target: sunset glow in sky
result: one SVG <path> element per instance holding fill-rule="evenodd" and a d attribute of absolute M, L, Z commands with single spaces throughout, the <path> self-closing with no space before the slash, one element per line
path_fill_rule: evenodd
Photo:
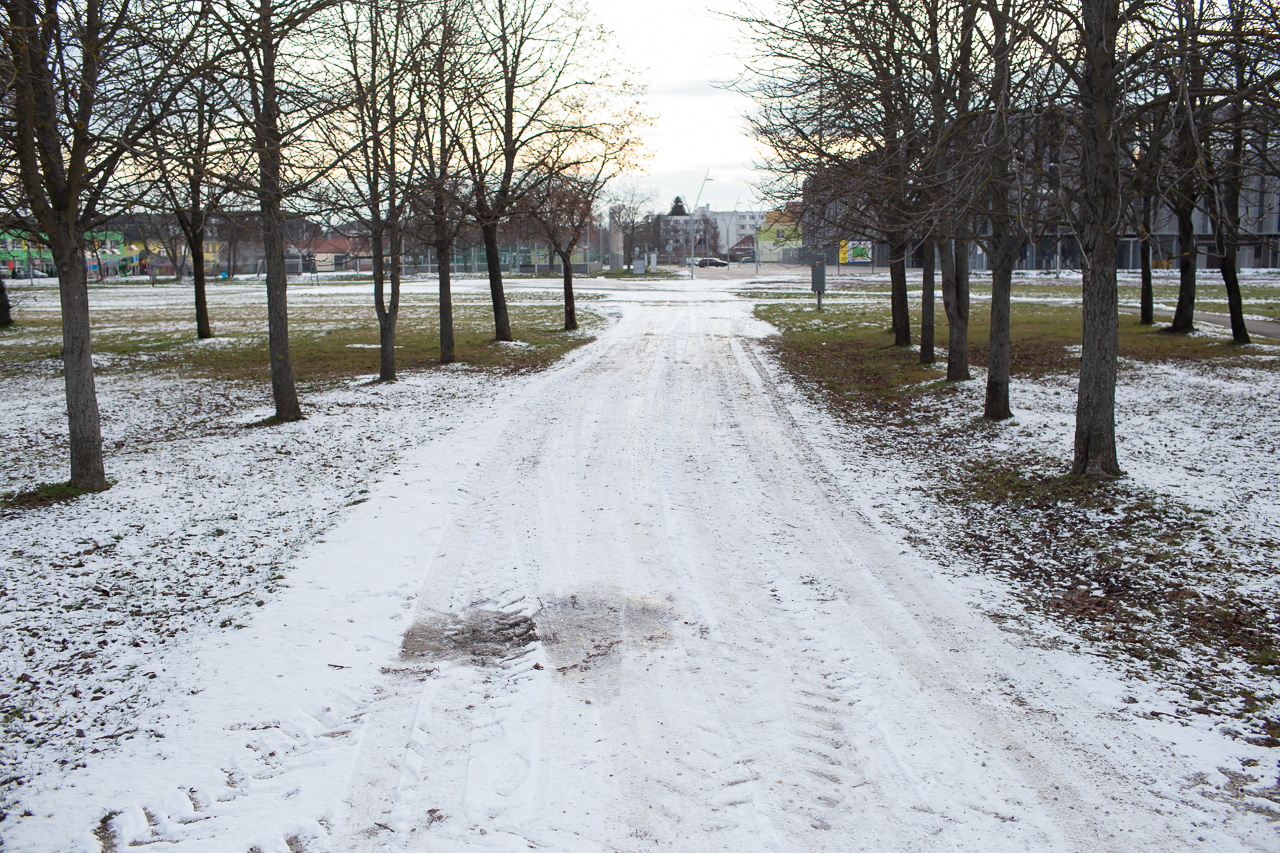
<path fill-rule="evenodd" d="M 648 100 L 656 119 L 646 138 L 651 154 L 646 173 L 634 181 L 657 189 L 656 207 L 664 210 L 678 194 L 692 205 L 708 172 L 711 179 L 702 187 L 701 204 L 710 204 L 714 210 L 759 209 L 753 185 L 752 162 L 759 159 L 743 116 L 752 111 L 752 102 L 744 96 L 716 88 L 715 84 L 735 79 L 742 71 L 748 48 L 740 36 L 740 26 L 723 15 L 748 10 L 743 3 L 714 4 L 699 0 L 647 0 L 643 2 L 593 1 L 593 17 L 615 32 L 618 51 L 638 73 L 638 79 L 649 87 Z"/>

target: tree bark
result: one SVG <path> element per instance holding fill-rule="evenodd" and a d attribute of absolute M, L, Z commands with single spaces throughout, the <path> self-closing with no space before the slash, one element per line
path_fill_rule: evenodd
<path fill-rule="evenodd" d="M 1148 194 L 1143 197 L 1142 222 L 1143 233 L 1139 245 L 1141 273 L 1140 311 L 1140 325 L 1154 325 L 1154 308 L 1152 258 L 1152 197 Z"/>
<path fill-rule="evenodd" d="M 436 243 L 439 287 L 439 312 L 440 362 L 447 365 L 456 361 L 452 304 L 451 297 L 451 277 L 450 264 L 452 247 L 446 244 L 442 253 L 441 245 Z"/>
<path fill-rule="evenodd" d="M 227 272 L 228 280 L 234 279 L 236 272 L 236 258 L 238 250 L 239 239 L 236 235 L 233 239 L 227 239 L 226 243 L 227 249 Z M 236 225 L 232 228 L 237 228 L 240 226 Z M 233 229 L 232 233 L 234 236 L 235 232 Z"/>
<path fill-rule="evenodd" d="M 399 290 L 398 261 L 393 247 L 391 253 L 391 270 L 388 274 L 387 260 L 382 251 L 384 235 L 388 229 L 376 222 L 370 235 L 375 310 L 379 326 L 380 358 L 379 381 L 388 382 L 396 381 L 396 374 L 394 352 L 396 324 L 399 300 Z M 389 274 L 391 278 L 391 294 L 390 305 L 386 299 L 386 284 Z M 395 238 L 392 234 L 391 242 L 394 246 Z"/>
<path fill-rule="evenodd" d="M 1118 365 L 1118 301 L 1116 279 L 1116 252 L 1122 207 L 1119 142 L 1115 135 L 1120 96 L 1115 63 L 1115 45 L 1119 22 L 1119 0 L 1082 0 L 1084 62 L 1079 76 L 1081 172 L 1082 178 L 1078 227 L 1085 262 L 1082 293 L 1083 336 L 1074 443 L 1073 474 L 1100 480 L 1120 476 L 1115 437 L 1115 393 Z"/>
<path fill-rule="evenodd" d="M 394 349 L 401 293 L 401 280 L 403 260 L 403 240 L 399 224 L 393 220 L 389 228 L 390 269 L 388 273 L 391 286 L 390 303 L 380 321 L 380 379 L 384 381 L 394 381 L 396 377 L 395 356 Z"/>
<path fill-rule="evenodd" d="M 83 239 L 65 219 L 60 217 L 65 228 L 49 234 L 51 252 L 58 271 L 63 337 L 63 366 L 69 421 L 70 457 L 70 487 L 100 492 L 108 488 L 103 460 L 100 419 L 92 361 L 87 285 Z"/>
<path fill-rule="evenodd" d="M 578 326 L 573 286 L 573 274 L 570 251 L 559 251 L 562 264 L 564 299 L 565 329 L 569 331 L 577 330 Z"/>
<path fill-rule="evenodd" d="M 276 81 L 276 36 L 273 30 L 272 8 L 269 2 L 263 0 L 259 20 L 262 57 L 261 80 L 261 121 L 256 129 L 259 166 L 259 197 L 263 229 L 269 333 L 269 351 L 273 396 L 278 420 L 288 422 L 300 420 L 303 416 L 298 399 L 290 355 L 287 302 L 287 271 L 285 257 L 282 200 L 282 171 L 281 160 L 282 136 L 279 125 L 280 109 Z"/>
<path fill-rule="evenodd" d="M 380 362 L 379 381 L 386 382 L 393 382 L 397 379 L 394 354 L 396 329 L 395 312 L 389 310 L 384 317 L 379 320 Z"/>
<path fill-rule="evenodd" d="M 496 340 L 507 342 L 513 341 L 507 305 L 503 286 L 496 224 L 488 223 L 481 226 L 494 314 Z"/>
<path fill-rule="evenodd" d="M 969 293 L 968 282 L 967 243 L 961 239 L 949 239 L 940 242 L 944 311 L 948 319 L 948 346 L 947 377 L 948 381 L 965 381 L 971 379 L 969 368 L 967 335 L 969 315 Z"/>
<path fill-rule="evenodd" d="M 447 200 L 442 194 L 436 194 L 434 200 L 435 205 L 432 213 L 435 248 L 438 272 L 439 312 L 440 363 L 448 364 L 456 362 L 452 299 L 451 292 L 451 270 L 453 251 L 453 233 L 449 224 L 446 220 Z"/>
<path fill-rule="evenodd" d="M 213 337 L 207 303 L 204 249 L 205 219 L 202 211 L 192 210 L 192 236 L 189 246 L 191 254 L 195 308 L 197 327 L 197 335 L 199 339 L 208 339 Z"/>
<path fill-rule="evenodd" d="M 1115 268 L 1115 241 L 1103 237 L 1089 259 L 1084 274 L 1083 340 L 1072 473 L 1095 479 L 1110 479 L 1121 475 L 1116 451 L 1114 416 L 1116 383 L 1118 368 L 1118 319 Z"/>
<path fill-rule="evenodd" d="M 989 352 L 986 391 L 983 417 L 992 420 L 1002 420 L 1012 417 L 1009 400 L 1010 362 L 1010 305 L 1013 256 L 1009 221 L 1002 216 L 992 216 L 991 220 L 992 228 L 992 294 L 990 312 Z"/>
<path fill-rule="evenodd" d="M 894 347 L 909 347 L 911 343 L 910 322 L 905 268 L 907 244 L 903 238 L 895 238 L 890 244 L 891 311 Z"/>
<path fill-rule="evenodd" d="M 282 218 L 278 208 L 273 213 L 263 201 L 264 231 L 263 237 L 265 257 L 269 339 L 269 353 L 273 396 L 278 420 L 287 422 L 301 420 L 302 414 L 297 395 L 290 354 L 287 301 L 287 274 L 285 261 Z"/>
<path fill-rule="evenodd" d="M 936 262 L 935 257 L 935 242 L 931 239 L 924 242 L 924 257 L 922 271 L 921 322 L 920 349 L 919 363 L 923 365 L 933 364 L 935 360 L 935 279 Z"/>
<path fill-rule="evenodd" d="M 0 327 L 5 327 L 13 325 L 12 308 L 11 303 L 7 294 L 7 290 L 2 277 L 0 277 Z"/>
<path fill-rule="evenodd" d="M 1233 104 L 1231 110 L 1231 144 L 1227 162 L 1223 166 L 1218 175 L 1219 194 L 1214 225 L 1216 248 L 1221 259 L 1220 268 L 1227 294 L 1233 339 L 1236 343 L 1247 344 L 1251 341 L 1244 318 L 1237 267 L 1240 226 L 1240 202 L 1245 154 L 1244 121 L 1239 104 Z M 1242 49 L 1243 12 L 1238 10 L 1231 18 L 1236 50 Z M 1237 54 L 1234 59 L 1237 91 L 1244 91 L 1246 80 L 1243 56 Z"/>
<path fill-rule="evenodd" d="M 1233 339 L 1236 343 L 1245 344 L 1251 343 L 1244 316 L 1236 262 L 1237 245 L 1235 241 L 1225 236 L 1218 236 L 1218 250 L 1221 255 L 1221 272 L 1227 294 Z"/>
<path fill-rule="evenodd" d="M 1195 238 L 1193 217 L 1194 209 L 1194 202 L 1181 200 L 1175 206 L 1175 214 L 1178 226 L 1179 294 L 1174 316 L 1169 332 L 1188 332 L 1193 330 L 1194 310 L 1196 283 L 1196 265 L 1198 254 Z"/>

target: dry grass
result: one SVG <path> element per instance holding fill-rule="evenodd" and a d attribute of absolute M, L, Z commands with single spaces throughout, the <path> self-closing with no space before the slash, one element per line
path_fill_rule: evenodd
<path fill-rule="evenodd" d="M 141 306 L 119 299 L 93 314 L 93 345 L 99 372 L 170 371 L 192 376 L 254 382 L 269 382 L 265 305 L 211 302 L 215 339 L 196 341 L 191 310 Z M 590 328 L 600 320 L 587 305 L 579 305 L 580 332 L 563 331 L 563 310 L 558 300 L 536 295 L 509 295 L 511 323 L 518 346 L 494 342 L 492 307 L 487 299 L 466 296 L 454 300 L 455 355 L 460 363 L 487 369 L 516 372 L 541 369 L 590 338 Z M 297 381 L 305 387 L 323 387 L 341 380 L 379 371 L 378 329 L 370 296 L 362 298 L 365 285 L 350 285 L 336 296 L 290 297 L 290 349 Z M 0 331 L 0 375 L 57 369 L 61 355 L 60 323 L 54 313 L 20 312 L 17 325 Z M 396 338 L 397 370 L 405 373 L 439 367 L 438 301 L 422 294 L 406 294 L 402 300 Z"/>
<path fill-rule="evenodd" d="M 919 499 L 933 503 L 932 516 L 949 520 L 908 536 L 919 548 L 945 562 L 958 553 L 982 571 L 1005 577 L 1028 609 L 1042 612 L 1140 678 L 1152 678 L 1183 690 L 1187 712 L 1231 716 L 1256 743 L 1280 746 L 1280 698 L 1256 688 L 1280 676 L 1280 609 L 1246 591 L 1278 544 L 1265 535 L 1242 550 L 1220 536 L 1212 518 L 1123 481 L 1103 486 L 1065 475 L 1061 463 L 1030 449 L 1020 456 L 992 457 L 986 442 L 999 428 L 973 415 L 955 417 L 956 386 L 944 380 L 946 332 L 941 304 L 937 308 L 938 365 L 920 366 L 916 350 L 892 347 L 886 299 L 832 301 L 823 313 L 793 293 L 792 301 L 758 305 L 757 314 L 781 330 L 771 343 L 781 362 L 831 410 L 860 427 L 864 440 L 918 472 L 926 484 Z M 1060 378 L 1079 371 L 1080 309 L 1068 305 L 1019 301 L 1012 308 L 1012 373 L 1024 379 Z M 1276 364 L 1280 346 L 1270 341 L 1242 347 L 1221 338 L 1165 335 L 1121 316 L 1120 357 L 1139 364 L 1174 362 L 1209 372 Z M 970 327 L 970 351 L 974 365 L 985 365 L 989 324 L 985 302 L 975 302 Z M 1220 662 L 1235 660 L 1249 667 L 1249 679 L 1237 678 Z"/>

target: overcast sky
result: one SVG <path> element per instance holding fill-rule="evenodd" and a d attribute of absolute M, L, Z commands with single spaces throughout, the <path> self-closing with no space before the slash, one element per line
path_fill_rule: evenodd
<path fill-rule="evenodd" d="M 691 207 L 702 186 L 701 204 L 710 204 L 713 210 L 760 209 L 753 185 L 752 162 L 758 158 L 743 116 L 752 111 L 752 102 L 744 96 L 718 89 L 714 84 L 734 79 L 744 68 L 743 60 L 734 56 L 748 50 L 739 37 L 739 27 L 715 12 L 743 12 L 748 7 L 742 2 L 716 4 L 705 0 L 592 0 L 594 16 L 616 33 L 619 48 L 647 86 L 655 121 L 647 138 L 651 157 L 647 173 L 636 180 L 655 188 L 662 213 L 679 194 Z M 708 169 L 711 180 L 702 185 Z"/>

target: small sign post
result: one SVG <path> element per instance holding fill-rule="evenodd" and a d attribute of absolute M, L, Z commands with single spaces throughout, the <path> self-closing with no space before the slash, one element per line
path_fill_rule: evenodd
<path fill-rule="evenodd" d="M 820 312 L 822 309 L 822 297 L 826 289 L 825 274 L 825 257 L 819 257 L 812 262 L 811 269 L 811 289 L 817 296 L 817 307 Z"/>

